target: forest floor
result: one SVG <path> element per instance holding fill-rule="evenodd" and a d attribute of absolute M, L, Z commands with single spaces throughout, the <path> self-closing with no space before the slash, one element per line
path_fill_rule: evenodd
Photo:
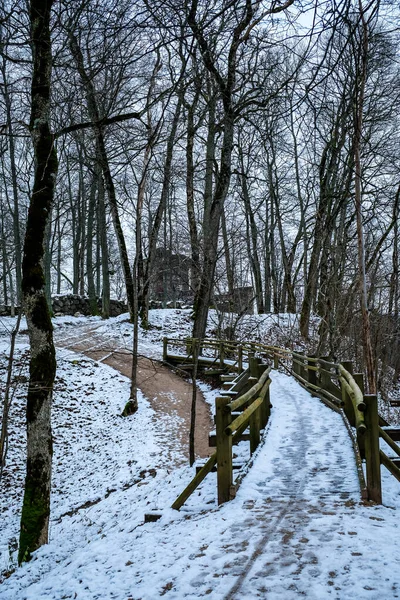
<path fill-rule="evenodd" d="M 162 404 L 139 393 L 139 411 L 128 419 L 119 417 L 129 394 L 129 380 L 104 362 L 128 352 L 132 327 L 122 318 L 103 323 L 97 319 L 55 319 L 55 338 L 65 347 L 57 350 L 58 372 L 54 397 L 53 425 L 54 439 L 54 470 L 50 543 L 37 551 L 31 562 L 14 571 L 15 549 L 22 493 L 25 456 L 23 440 L 27 366 L 27 339 L 23 332 L 18 343 L 16 361 L 16 392 L 12 407 L 9 456 L 0 496 L 1 600 L 72 600 L 152 600 L 156 598 L 230 600 L 261 598 L 268 600 L 326 599 L 345 600 L 384 599 L 400 598 L 400 485 L 383 471 L 384 506 L 366 506 L 361 502 L 351 442 L 339 416 L 310 395 L 291 378 L 273 370 L 271 396 L 273 407 L 268 429 L 234 500 L 217 507 L 215 473 L 210 474 L 179 512 L 169 508 L 194 474 L 186 460 L 187 446 L 176 433 L 176 423 L 183 425 L 184 417 L 174 411 L 174 401 L 166 413 L 158 409 Z M 190 324 L 184 311 L 154 311 L 155 329 L 141 334 L 140 353 L 151 359 L 142 373 L 144 386 L 149 369 L 158 368 L 164 335 L 184 336 Z M 211 405 L 218 391 L 201 384 L 204 399 Z M 144 514 L 155 511 L 162 516 L 158 522 L 144 524 Z M 90 351 L 93 335 L 99 352 L 95 361 L 82 353 Z M 0 361 L 3 365 L 8 342 L 0 336 Z M 235 451 L 240 456 L 248 456 L 248 444 L 242 442 Z"/>

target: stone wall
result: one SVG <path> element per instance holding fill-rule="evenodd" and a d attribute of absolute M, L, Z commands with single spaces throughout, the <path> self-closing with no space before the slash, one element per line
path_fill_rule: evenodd
<path fill-rule="evenodd" d="M 89 302 L 89 298 L 71 294 L 53 297 L 52 304 L 53 313 L 55 316 L 60 315 L 75 315 L 78 313 L 85 316 L 90 316 L 91 314 Z M 128 312 L 127 304 L 119 300 L 110 299 L 110 316 L 114 317 L 124 313 Z M 101 299 L 97 299 L 99 311 L 101 311 Z"/>
<path fill-rule="evenodd" d="M 91 314 L 88 298 L 72 294 L 67 294 L 69 295 L 55 296 L 52 300 L 52 309 L 55 316 L 67 315 L 72 316 L 78 314 L 86 316 L 90 316 Z M 110 316 L 114 317 L 127 312 L 128 312 L 127 304 L 119 300 L 110 299 Z M 11 307 L 9 306 L 0 305 L 0 316 L 11 316 Z M 97 301 L 100 312 L 101 310 L 101 301 L 99 298 Z M 15 307 L 16 314 L 18 315 L 19 307 Z"/>

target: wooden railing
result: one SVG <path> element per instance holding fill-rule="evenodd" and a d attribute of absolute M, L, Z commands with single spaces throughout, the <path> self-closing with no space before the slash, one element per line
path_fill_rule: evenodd
<path fill-rule="evenodd" d="M 243 433 L 249 427 L 250 456 L 254 453 L 260 443 L 261 431 L 266 427 L 270 413 L 269 387 L 271 382 L 269 377 L 271 368 L 249 355 L 249 367 L 235 378 L 224 383 L 225 390 L 215 399 L 216 450 L 173 504 L 171 507 L 178 510 L 217 463 L 217 488 L 219 504 L 230 500 L 235 496 L 238 483 L 233 481 L 233 470 L 232 447 L 243 439 Z"/>
<path fill-rule="evenodd" d="M 400 482 L 400 460 L 390 459 L 379 447 L 380 436 L 400 458 L 400 448 L 394 441 L 400 441 L 400 430 L 388 427 L 388 423 L 378 414 L 377 396 L 364 393 L 363 374 L 353 372 L 352 362 L 335 363 L 326 357 L 308 356 L 301 352 L 292 351 L 256 342 L 245 342 L 218 340 L 175 340 L 164 338 L 164 361 L 189 365 L 193 359 L 192 350 L 198 343 L 199 353 L 199 366 L 221 373 L 225 371 L 238 372 L 239 376 L 231 382 L 227 391 L 216 400 L 217 449 L 197 475 L 195 488 L 217 463 L 218 501 L 223 502 L 232 497 L 232 472 L 231 447 L 239 438 L 250 422 L 250 440 L 252 451 L 259 440 L 259 431 L 264 428 L 269 415 L 269 368 L 259 361 L 267 361 L 276 368 L 282 367 L 295 377 L 299 383 L 332 409 L 341 414 L 353 442 L 362 497 L 380 504 L 382 500 L 380 464 L 383 464 Z M 185 355 L 179 354 L 175 355 L 168 352 L 169 345 L 185 349 Z M 190 485 L 172 506 L 179 509 L 188 496 L 182 500 Z M 232 414 L 238 409 L 244 411 L 239 415 Z M 362 464 L 364 459 L 366 467 L 366 479 Z"/>

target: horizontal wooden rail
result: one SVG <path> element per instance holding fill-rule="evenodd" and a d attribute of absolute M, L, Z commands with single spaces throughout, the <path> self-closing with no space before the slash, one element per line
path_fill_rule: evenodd
<path fill-rule="evenodd" d="M 237 418 L 233 420 L 231 424 L 225 428 L 225 433 L 228 435 L 232 435 L 240 426 L 248 423 L 251 416 L 261 405 L 263 401 L 263 397 L 259 397 L 254 401 L 253 401 L 251 405 L 240 414 Z"/>
<path fill-rule="evenodd" d="M 237 399 L 232 401 L 229 405 L 229 408 L 232 412 L 240 408 L 245 404 L 251 400 L 262 388 L 269 377 L 272 368 L 268 367 L 261 376 L 257 383 L 252 387 L 244 394 Z"/>
<path fill-rule="evenodd" d="M 380 437 L 384 440 L 395 453 L 400 457 L 400 448 L 384 430 L 380 427 L 379 428 L 379 433 Z"/>
<path fill-rule="evenodd" d="M 379 451 L 380 456 L 380 460 L 381 462 L 400 483 L 400 470 L 382 450 Z"/>
<path fill-rule="evenodd" d="M 365 410 L 365 404 L 363 394 L 359 387 L 350 373 L 340 364 L 338 366 L 338 370 L 343 383 L 347 389 L 349 394 L 350 395 L 355 406 L 358 410 L 364 412 Z"/>

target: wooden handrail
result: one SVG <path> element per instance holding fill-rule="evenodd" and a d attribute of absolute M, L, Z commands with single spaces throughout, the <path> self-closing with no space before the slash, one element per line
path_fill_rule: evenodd
<path fill-rule="evenodd" d="M 242 412 L 237 418 L 232 421 L 230 425 L 225 428 L 225 432 L 227 435 L 231 435 L 242 425 L 248 422 L 252 414 L 259 408 L 263 401 L 263 398 L 260 396 L 253 401 L 251 405 Z"/>
<path fill-rule="evenodd" d="M 400 448 L 394 441 L 380 426 L 379 428 L 379 434 L 382 438 L 397 455 L 400 456 Z"/>
<path fill-rule="evenodd" d="M 343 379 L 343 382 L 348 391 L 349 394 L 352 399 L 353 403 L 358 410 L 364 412 L 365 410 L 365 404 L 363 394 L 359 387 L 350 373 L 339 363 L 338 370 L 340 375 Z"/>
<path fill-rule="evenodd" d="M 362 375 L 358 374 L 352 375 L 352 363 L 336 363 L 325 357 L 309 356 L 301 352 L 255 342 L 212 339 L 197 340 L 201 347 L 211 352 L 215 363 L 220 362 L 220 369 L 236 369 L 239 373 L 226 393 L 222 410 L 228 415 L 237 410 L 243 410 L 242 414 L 232 421 L 222 420 L 225 424 L 220 435 L 228 437 L 231 441 L 226 440 L 226 448 L 236 441 L 249 422 L 253 433 L 250 437 L 252 452 L 258 443 L 260 425 L 258 421 L 262 410 L 269 415 L 269 410 L 265 410 L 264 394 L 269 394 L 269 388 L 271 367 L 258 374 L 251 386 L 253 372 L 257 367 L 257 360 L 254 355 L 268 357 L 276 369 L 280 364 L 290 371 L 290 364 L 286 368 L 284 362 L 292 358 L 292 374 L 302 386 L 319 396 L 325 403 L 348 419 L 347 426 L 355 426 L 357 433 L 358 456 L 365 457 L 367 465 L 367 483 L 368 497 L 376 502 L 381 502 L 380 476 L 378 468 L 381 461 L 396 477 L 400 470 L 392 464 L 388 467 L 388 457 L 382 458 L 376 440 L 380 435 L 400 457 L 400 449 L 382 429 L 377 426 L 378 421 L 383 422 L 378 416 L 376 401 L 364 395 Z M 186 347 L 188 356 L 181 358 L 190 363 L 190 349 L 194 339 L 165 338 L 163 344 L 164 361 L 168 356 L 168 344 Z M 226 490 L 218 497 L 224 501 L 231 498 L 231 491 Z M 231 401 L 226 397 L 234 393 L 240 395 Z M 203 356 L 203 364 L 207 366 L 207 358 Z M 250 369 L 242 370 L 248 362 Z M 242 393 L 243 389 L 251 385 L 250 389 Z M 230 476 L 226 476 L 226 482 L 231 481 Z M 231 464 L 231 456 L 226 464 Z"/>
<path fill-rule="evenodd" d="M 258 392 L 263 386 L 269 377 L 271 371 L 271 367 L 268 367 L 261 376 L 258 382 L 252 387 L 244 394 L 230 403 L 229 407 L 232 412 L 236 410 L 241 407 L 252 399 Z"/>

